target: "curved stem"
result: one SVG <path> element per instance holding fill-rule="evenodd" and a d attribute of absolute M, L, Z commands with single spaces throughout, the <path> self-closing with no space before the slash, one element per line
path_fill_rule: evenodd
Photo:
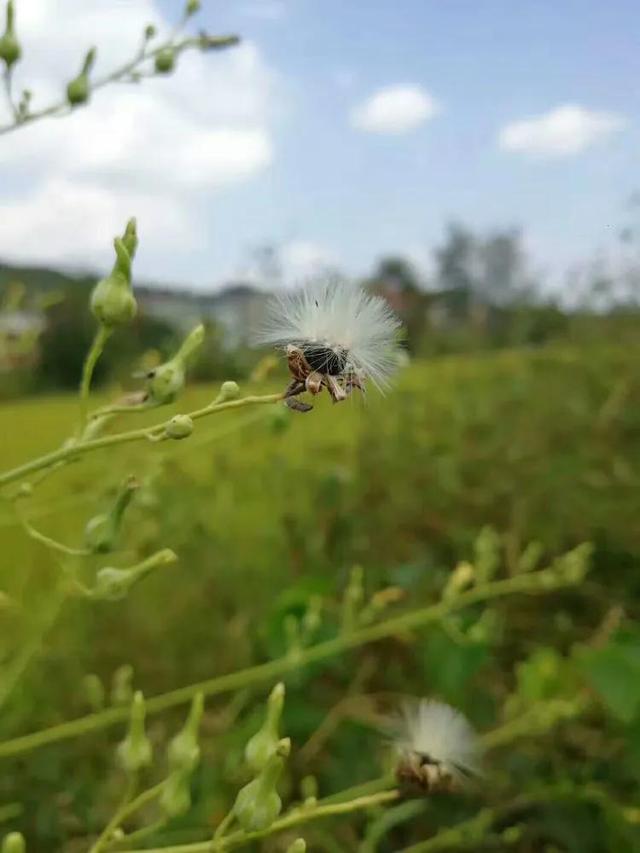
<path fill-rule="evenodd" d="M 106 343 L 111 334 L 112 330 L 102 324 L 98 327 L 91 346 L 88 352 L 83 365 L 81 382 L 79 391 L 80 405 L 80 434 L 86 423 L 88 403 L 92 377 L 97 363 L 104 349 Z"/>
<path fill-rule="evenodd" d="M 133 430 L 78 443 L 63 447 L 8 471 L 0 476 L 0 488 L 23 478 L 30 474 L 50 467 L 58 463 L 79 457 L 96 450 L 116 445 L 138 441 L 155 440 L 163 434 L 168 420 L 150 427 Z M 282 399 L 281 393 L 261 396 L 250 396 L 237 400 L 210 405 L 190 413 L 189 417 L 194 420 L 223 411 L 254 405 L 274 403 Z"/>
<path fill-rule="evenodd" d="M 350 649 L 420 628 L 442 619 L 444 615 L 480 602 L 516 593 L 543 594 L 549 590 L 571 585 L 571 581 L 559 577 L 554 569 L 546 569 L 484 584 L 445 601 L 400 615 L 303 649 L 293 660 L 289 654 L 272 661 L 213 678 L 149 698 L 146 702 L 147 714 L 153 714 L 190 702 L 197 693 L 201 692 L 209 696 L 217 695 L 281 677 L 306 665 L 329 659 Z M 0 758 L 18 755 L 46 745 L 104 729 L 127 719 L 130 710 L 125 707 L 115 707 L 0 743 Z"/>

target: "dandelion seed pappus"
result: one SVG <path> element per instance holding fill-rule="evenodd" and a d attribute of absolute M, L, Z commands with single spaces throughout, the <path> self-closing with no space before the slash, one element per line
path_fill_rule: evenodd
<path fill-rule="evenodd" d="M 305 391 L 314 396 L 326 389 L 334 403 L 344 401 L 355 389 L 364 392 L 366 379 L 370 379 L 380 389 L 385 387 L 398 362 L 396 336 L 399 323 L 384 300 L 370 294 L 362 287 L 339 281 L 329 281 L 282 295 L 271 303 L 267 326 L 256 337 L 257 343 L 272 343 L 284 350 L 292 378 L 283 395 L 287 406 L 295 411 L 306 412 L 312 409 L 311 405 L 297 398 Z"/>
<path fill-rule="evenodd" d="M 399 785 L 408 792 L 433 793 L 453 793 L 463 788 L 466 783 L 478 777 L 480 773 L 479 749 L 477 739 L 469 723 L 460 712 L 443 703 L 427 700 L 419 700 L 406 705 L 400 723 L 400 731 L 396 739 L 396 761 L 395 772 Z"/>

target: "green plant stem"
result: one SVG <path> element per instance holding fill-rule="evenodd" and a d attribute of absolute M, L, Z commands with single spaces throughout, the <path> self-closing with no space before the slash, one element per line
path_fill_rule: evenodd
<path fill-rule="evenodd" d="M 142 792 L 138 796 L 134 796 L 137 783 L 136 777 L 131 777 L 128 781 L 122 802 L 101 834 L 90 849 L 89 853 L 101 853 L 110 843 L 114 831 L 119 828 L 126 819 L 155 798 L 161 793 L 164 783 L 160 783 Z"/>
<path fill-rule="evenodd" d="M 147 849 L 145 853 L 214 853 L 227 850 L 268 837 L 277 833 L 318 819 L 346 814 L 397 800 L 401 796 L 398 790 L 389 790 L 339 803 L 327 804 L 320 802 L 316 806 L 295 808 L 288 814 L 274 822 L 271 826 L 264 830 L 248 833 L 241 831 L 216 840 L 168 847 Z M 121 853 L 139 853 L 139 851 L 125 848 Z"/>
<path fill-rule="evenodd" d="M 133 800 L 137 784 L 137 776 L 133 775 L 128 779 L 123 798 L 121 803 L 95 842 L 90 849 L 89 853 L 99 853 L 107 847 L 111 839 L 113 834 L 123 821 L 127 808 Z"/>
<path fill-rule="evenodd" d="M 90 86 L 89 97 L 95 92 L 114 82 L 135 79 L 135 75 L 140 65 L 155 59 L 157 54 L 168 48 L 172 49 L 176 56 L 185 51 L 192 48 L 202 48 L 204 42 L 200 36 L 187 37 L 180 41 L 175 43 L 168 41 L 150 50 L 144 48 L 136 54 L 133 58 L 102 77 L 95 80 Z M 9 124 L 0 126 L 0 135 L 11 133 L 19 128 L 44 118 L 65 115 L 71 112 L 71 107 L 65 98 L 39 110 L 18 117 L 13 107 L 14 121 Z M 206 49 L 222 49 L 237 45 L 240 40 L 235 34 L 216 37 L 206 37 Z"/>
<path fill-rule="evenodd" d="M 156 440 L 164 434 L 168 420 L 154 426 L 132 430 L 73 444 L 63 447 L 23 464 L 0 475 L 0 488 L 36 472 L 100 449 L 137 441 Z M 224 411 L 253 405 L 274 403 L 282 399 L 281 393 L 261 396 L 249 396 L 237 400 L 213 404 L 187 414 L 194 420 Z"/>
<path fill-rule="evenodd" d="M 85 548 L 75 548 L 67 546 L 42 533 L 35 528 L 18 512 L 21 525 L 28 536 L 48 548 L 66 555 L 75 557 L 80 556 L 87 556 L 91 554 L 91 551 Z"/>
<path fill-rule="evenodd" d="M 81 433 L 87 421 L 87 414 L 88 402 L 92 378 L 97 363 L 104 350 L 105 345 L 112 333 L 112 329 L 104 325 L 100 324 L 97 330 L 90 348 L 85 358 L 83 365 L 81 382 L 79 391 L 80 407 L 80 428 L 79 432 Z"/>
<path fill-rule="evenodd" d="M 456 611 L 477 603 L 516 593 L 541 594 L 571 583 L 559 577 L 554 569 L 546 569 L 488 583 L 466 591 L 455 597 L 424 608 L 408 612 L 303 649 L 295 659 L 288 655 L 272 661 L 213 678 L 149 698 L 146 702 L 147 714 L 153 714 L 190 702 L 198 692 L 211 696 L 218 695 L 262 682 L 274 680 L 303 666 L 322 661 L 363 645 L 420 628 L 442 619 L 447 613 Z M 18 755 L 46 745 L 107 728 L 128 718 L 129 708 L 115 707 L 79 718 L 36 732 L 18 737 L 0 744 L 0 758 Z"/>

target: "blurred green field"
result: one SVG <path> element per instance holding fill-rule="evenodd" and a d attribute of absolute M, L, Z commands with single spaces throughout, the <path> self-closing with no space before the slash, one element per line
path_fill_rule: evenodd
<path fill-rule="evenodd" d="M 128 473 L 143 483 L 126 520 L 124 550 L 113 558 L 93 558 L 82 568 L 88 578 L 100 565 L 129 565 L 159 547 L 173 547 L 180 561 L 151 575 L 122 602 L 68 602 L 3 712 L 3 739 L 90 712 L 83 677 L 95 672 L 107 686 L 118 666 L 132 664 L 135 684 L 149 696 L 283 654 L 288 614 L 302 615 L 312 595 L 324 598 L 329 625 L 353 565 L 364 567 L 367 594 L 390 586 L 401 590 L 400 608 L 435 601 L 453 565 L 471 557 L 479 532 L 489 525 L 501 538 L 502 573 L 512 575 L 527 544 L 538 541 L 543 563 L 584 541 L 593 543 L 593 569 L 577 590 L 536 598 L 507 599 L 486 610 L 488 629 L 465 641 L 441 627 L 382 642 L 288 678 L 285 730 L 301 747 L 354 683 L 362 693 L 434 695 L 463 709 L 481 730 L 499 723 L 505 699 L 519 686 L 518 662 L 545 659 L 556 675 L 563 672 L 559 659 L 590 639 L 613 612 L 625 642 L 637 642 L 640 595 L 640 378 L 637 367 L 640 349 L 602 347 L 448 357 L 409 366 L 390 395 L 334 406 L 322 399 L 310 415 L 291 414 L 277 406 L 200 420 L 192 437 L 180 444 L 132 445 L 118 451 L 101 450 L 46 480 L 23 506 L 32 524 L 66 544 L 79 544 L 85 524 Z M 118 783 L 112 756 L 121 728 L 32 752 L 7 763 L 0 786 L 2 801 L 23 800 L 26 810 L 16 823 L 34 839 L 34 850 L 82 849 L 82 833 L 108 818 Z M 566 725 L 500 757 L 494 769 L 515 789 L 551 779 L 599 783 L 628 804 L 640 794 L 640 689 L 621 676 L 613 689 L 629 692 L 627 721 L 597 710 L 573 729 Z M 59 565 L 42 546 L 26 538 L 9 503 L 0 504 L 0 586 L 13 602 L 0 610 L 3 660 L 11 660 L 29 634 L 54 609 Z M 241 750 L 260 713 L 263 688 L 244 695 L 232 724 L 225 728 L 213 711 L 224 707 L 224 697 L 213 702 L 205 731 L 205 759 L 195 784 L 195 808 L 176 828 L 203 825 L 222 812 L 238 785 Z M 619 826 L 591 804 L 557 802 L 525 819 L 521 841 L 503 849 L 592 851 L 640 849 L 638 828 Z M 381 774 L 380 739 L 364 720 L 342 720 L 322 749 L 294 764 L 286 784 L 293 790 L 303 776 L 314 773 L 324 795 Z M 0 468 L 4 469 L 57 446 L 70 431 L 78 407 L 75 399 L 61 396 L 4 404 L 0 410 Z M 479 806 L 473 802 L 437 803 L 381 841 L 379 851 L 396 851 Z M 367 828 L 353 821 L 340 823 L 334 832 L 310 829 L 311 850 L 358 850 Z M 215 387 L 194 387 L 166 413 L 191 410 L 213 398 Z M 152 737 L 160 744 L 182 714 L 173 712 L 152 719 Z M 276 386 L 242 389 L 249 393 L 277 390 Z M 455 625 L 464 634 L 471 614 Z M 157 418 L 130 415 L 140 425 Z M 572 687 L 561 675 L 557 691 Z"/>

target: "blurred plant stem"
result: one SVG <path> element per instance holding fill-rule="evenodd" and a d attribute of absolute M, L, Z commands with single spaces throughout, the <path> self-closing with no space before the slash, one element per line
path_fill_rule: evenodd
<path fill-rule="evenodd" d="M 557 565 L 548 568 L 504 579 L 484 583 L 430 606 L 402 614 L 300 650 L 296 656 L 286 655 L 278 659 L 204 681 L 149 698 L 146 702 L 147 714 L 153 714 L 190 702 L 197 693 L 213 696 L 247 687 L 262 682 L 274 680 L 303 666 L 322 661 L 372 642 L 408 632 L 440 621 L 445 616 L 474 604 L 513 594 L 540 594 L 576 583 L 576 578 L 559 573 Z M 115 707 L 0 743 L 0 758 L 18 755 L 46 745 L 103 729 L 128 719 L 128 707 Z M 245 402 L 241 401 L 222 405 L 232 406 Z M 265 403 L 265 397 L 257 399 Z"/>
<path fill-rule="evenodd" d="M 65 462 L 102 448 L 139 441 L 162 441 L 165 437 L 165 431 L 170 419 L 154 426 L 128 431 L 87 441 L 81 441 L 61 448 L 8 471 L 0 476 L 0 488 L 23 478 L 30 474 L 49 468 L 61 462 Z M 254 405 L 275 403 L 282 399 L 281 393 L 259 396 L 249 396 L 236 400 L 211 404 L 187 414 L 193 420 L 231 409 L 238 409 Z"/>
<path fill-rule="evenodd" d="M 323 801 L 311 806 L 300 806 L 292 809 L 290 813 L 277 820 L 266 829 L 255 832 L 246 833 L 242 830 L 218 839 L 182 845 L 159 848 L 147 848 L 147 853 L 212 853 L 229 850 L 267 837 L 277 833 L 317 819 L 345 814 L 394 801 L 400 797 L 400 791 L 392 789 L 341 802 L 324 803 Z M 122 848 L 122 853 L 139 853 L 131 848 Z M 90 853 L 97 853 L 93 849 Z"/>
<path fill-rule="evenodd" d="M 87 420 L 87 416 L 88 402 L 92 377 L 97 363 L 112 332 L 111 328 L 104 325 L 100 324 L 84 361 L 83 365 L 81 382 L 79 391 L 80 411 L 80 416 L 79 435 L 81 435 Z"/>
<path fill-rule="evenodd" d="M 147 72 L 143 76 L 139 69 L 141 65 L 154 61 L 157 56 L 170 49 L 174 57 L 190 49 L 218 50 L 237 45 L 240 40 L 236 34 L 216 37 L 202 35 L 187 37 L 175 42 L 175 33 L 170 39 L 153 49 L 148 49 L 145 42 L 133 58 L 89 84 L 87 99 L 96 91 L 116 82 L 138 82 L 144 76 L 156 76 L 157 72 Z M 8 124 L 0 126 L 0 135 L 7 134 L 43 118 L 67 115 L 74 109 L 65 97 L 39 110 L 22 114 L 17 112 L 11 98 L 11 103 L 14 120 Z M 9 88 L 7 97 L 11 97 Z"/>

